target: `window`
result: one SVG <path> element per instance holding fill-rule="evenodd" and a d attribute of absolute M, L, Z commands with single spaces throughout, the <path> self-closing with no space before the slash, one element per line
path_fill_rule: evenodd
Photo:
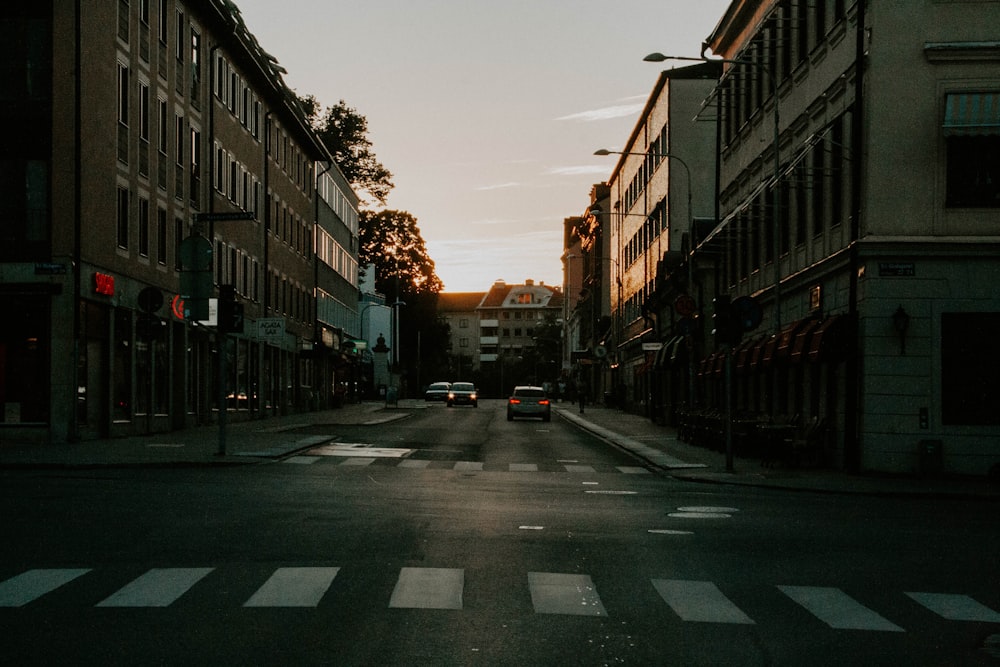
<path fill-rule="evenodd" d="M 118 187 L 117 194 L 117 244 L 119 248 L 127 249 L 129 240 L 129 192 L 127 188 L 122 187 Z"/>
<path fill-rule="evenodd" d="M 468 319 L 466 318 L 461 318 L 459 321 L 459 328 L 468 328 L 469 324 Z"/>
<path fill-rule="evenodd" d="M 128 0 L 119 0 L 118 5 L 117 20 L 118 24 L 117 31 L 118 38 L 123 42 L 127 44 L 129 40 L 130 14 L 130 4 Z"/>
<path fill-rule="evenodd" d="M 139 202 L 139 233 L 138 238 L 139 246 L 138 251 L 140 256 L 145 257 L 149 257 L 150 235 L 149 204 L 148 198 L 140 197 Z"/>
<path fill-rule="evenodd" d="M 158 208 L 157 213 L 157 258 L 158 264 L 165 266 L 167 263 L 168 227 L 167 220 L 167 211 L 162 208 Z"/>
<path fill-rule="evenodd" d="M 127 127 L 129 119 L 129 85 L 130 78 L 128 66 L 119 62 L 118 69 L 118 120 L 120 125 Z"/>
<path fill-rule="evenodd" d="M 995 407 L 1000 404 L 1000 377 L 995 370 L 1000 367 L 1000 348 L 995 344 L 1000 336 L 1000 313 L 944 313 L 941 322 L 941 378 L 942 422 L 947 425 L 1000 425 L 1000 412 Z"/>
<path fill-rule="evenodd" d="M 946 142 L 946 206 L 954 208 L 1000 208 L 1000 92 L 969 92 L 946 95 L 943 131 Z"/>

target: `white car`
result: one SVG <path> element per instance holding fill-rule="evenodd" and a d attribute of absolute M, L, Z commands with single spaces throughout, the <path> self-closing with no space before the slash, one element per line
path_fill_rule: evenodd
<path fill-rule="evenodd" d="M 447 406 L 451 407 L 462 404 L 472 405 L 474 407 L 478 407 L 478 398 L 477 391 L 473 383 L 465 382 L 454 382 L 451 386 L 447 399 Z"/>
<path fill-rule="evenodd" d="M 448 394 L 452 384 L 448 382 L 437 382 L 430 384 L 425 392 L 425 401 L 439 401 L 444 402 L 448 400 Z"/>

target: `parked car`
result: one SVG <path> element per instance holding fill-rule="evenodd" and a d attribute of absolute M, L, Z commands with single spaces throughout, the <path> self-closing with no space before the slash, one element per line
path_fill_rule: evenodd
<path fill-rule="evenodd" d="M 478 407 L 478 400 L 477 391 L 473 383 L 465 382 L 454 382 L 451 386 L 447 399 L 447 405 L 450 407 L 463 404 Z"/>
<path fill-rule="evenodd" d="M 439 401 L 444 402 L 448 400 L 449 392 L 452 384 L 448 382 L 436 382 L 429 385 L 425 392 L 425 401 Z"/>
<path fill-rule="evenodd" d="M 550 401 L 544 388 L 536 386 L 516 386 L 508 400 L 507 407 L 507 421 L 513 421 L 515 417 L 539 417 L 546 422 L 551 420 L 551 406 Z"/>

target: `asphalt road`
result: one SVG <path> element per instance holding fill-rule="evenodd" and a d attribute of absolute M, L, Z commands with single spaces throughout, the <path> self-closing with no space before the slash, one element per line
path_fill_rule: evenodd
<path fill-rule="evenodd" d="M 6 472 L 0 479 L 0 521 L 7 545 L 0 553 L 0 654 L 6 664 L 639 665 L 972 665 L 997 663 L 981 646 L 1000 631 L 1000 539 L 994 504 L 793 493 L 687 483 L 650 470 L 623 453 L 562 421 L 505 421 L 502 403 L 485 401 L 477 408 L 430 407 L 405 420 L 378 425 L 329 427 L 333 443 L 272 464 L 235 468 Z"/>

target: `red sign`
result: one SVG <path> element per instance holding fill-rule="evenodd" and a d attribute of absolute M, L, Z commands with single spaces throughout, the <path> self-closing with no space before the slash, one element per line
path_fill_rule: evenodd
<path fill-rule="evenodd" d="M 184 301 L 180 295 L 175 295 L 171 301 L 171 309 L 174 316 L 178 319 L 183 320 L 185 319 L 184 312 Z"/>
<path fill-rule="evenodd" d="M 98 272 L 95 272 L 94 277 L 94 289 L 95 293 L 108 296 L 114 296 L 115 292 L 115 278 L 111 275 Z"/>

